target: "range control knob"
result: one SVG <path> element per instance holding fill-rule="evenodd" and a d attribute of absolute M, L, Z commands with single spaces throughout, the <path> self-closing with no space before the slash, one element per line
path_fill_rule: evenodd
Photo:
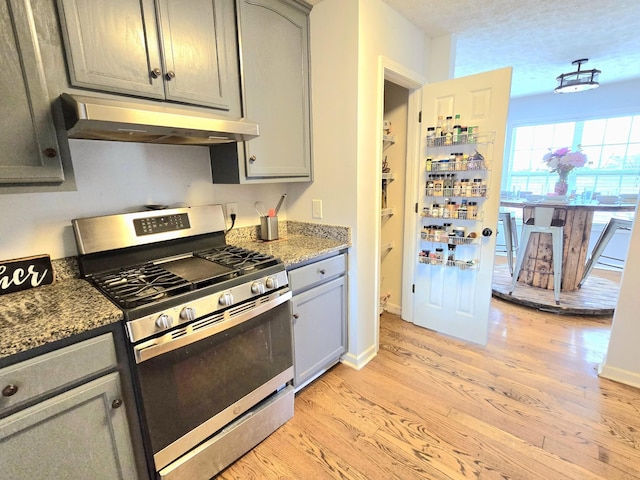
<path fill-rule="evenodd" d="M 265 281 L 266 287 L 270 289 L 273 289 L 278 288 L 278 281 L 276 277 L 267 277 Z"/>
<path fill-rule="evenodd" d="M 218 303 L 223 306 L 229 306 L 233 304 L 233 298 L 232 293 L 228 292 L 223 294 L 222 294 L 219 299 Z"/>
<path fill-rule="evenodd" d="M 173 323 L 173 319 L 170 315 L 166 314 L 162 314 L 156 319 L 155 323 L 158 328 L 165 329 L 172 327 Z"/>
<path fill-rule="evenodd" d="M 182 320 L 191 321 L 195 319 L 196 317 L 196 312 L 195 308 L 191 307 L 184 307 L 180 313 L 180 317 Z"/>
<path fill-rule="evenodd" d="M 251 288 L 251 292 L 254 294 L 263 294 L 265 291 L 265 284 L 261 281 L 256 281 L 252 283 Z"/>

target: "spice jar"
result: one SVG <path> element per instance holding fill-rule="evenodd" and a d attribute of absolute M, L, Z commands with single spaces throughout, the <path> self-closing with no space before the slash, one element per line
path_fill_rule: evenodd
<path fill-rule="evenodd" d="M 468 205 L 467 210 L 468 218 L 472 219 L 476 219 L 478 214 L 478 211 L 477 202 L 469 202 Z"/>
<path fill-rule="evenodd" d="M 427 142 L 427 146 L 434 146 L 435 142 L 435 127 L 428 127 L 427 130 L 426 140 Z"/>

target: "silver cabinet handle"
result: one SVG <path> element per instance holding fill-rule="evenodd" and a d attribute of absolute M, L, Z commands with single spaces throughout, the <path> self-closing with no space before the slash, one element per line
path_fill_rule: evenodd
<path fill-rule="evenodd" d="M 319 272 L 322 276 L 323 275 L 326 273 L 326 270 L 324 269 L 320 269 Z"/>
<path fill-rule="evenodd" d="M 172 71 L 168 71 L 165 75 L 165 79 L 168 81 L 171 81 L 174 77 L 175 79 L 175 73 Z"/>
<path fill-rule="evenodd" d="M 161 75 L 161 71 L 159 68 L 155 68 L 150 72 L 150 76 L 153 78 L 159 78 Z"/>

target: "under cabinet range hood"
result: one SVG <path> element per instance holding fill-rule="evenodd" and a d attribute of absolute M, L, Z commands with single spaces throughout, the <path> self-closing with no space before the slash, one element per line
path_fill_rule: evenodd
<path fill-rule="evenodd" d="M 182 145 L 207 145 L 246 141 L 259 136 L 259 125 L 246 119 L 234 120 L 225 119 L 206 114 L 206 110 L 196 111 L 167 103 L 155 105 L 132 99 L 120 100 L 63 93 L 60 97 L 64 115 L 68 138 Z"/>

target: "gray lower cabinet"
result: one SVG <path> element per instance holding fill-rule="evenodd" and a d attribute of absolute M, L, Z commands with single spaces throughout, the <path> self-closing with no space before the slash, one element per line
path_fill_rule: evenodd
<path fill-rule="evenodd" d="M 298 389 L 314 379 L 339 361 L 340 357 L 346 350 L 347 333 L 346 328 L 346 304 L 347 300 L 345 276 L 346 267 L 345 254 L 340 255 L 309 264 L 289 272 L 290 286 L 293 292 L 292 305 L 294 348 L 294 386 Z"/>
<path fill-rule="evenodd" d="M 0 55 L 3 71 L 0 77 L 0 89 L 2 96 L 0 103 L 0 184 L 21 184 L 62 183 L 64 177 L 58 142 L 51 110 L 51 104 L 47 90 L 43 65 L 34 24 L 30 0 L 8 0 L 0 3 L 0 30 L 2 34 L 0 45 Z"/>
<path fill-rule="evenodd" d="M 307 4 L 293 0 L 237 0 L 245 117 L 257 122 L 260 127 L 260 137 L 238 145 L 236 152 L 227 147 L 212 147 L 211 152 L 213 183 L 252 183 L 282 181 L 312 181 L 311 157 L 308 20 L 309 8 Z"/>
<path fill-rule="evenodd" d="M 66 52 L 70 79 L 73 86 L 121 94 L 129 94 L 214 108 L 240 117 L 240 103 L 235 16 L 233 0 L 129 0 L 57 0 Z"/>
<path fill-rule="evenodd" d="M 0 370 L 0 382 L 2 389 L 0 400 L 0 414 L 13 411 L 0 420 L 0 470 L 4 480 L 31 480 L 36 478 L 79 479 L 138 479 L 119 374 L 113 370 L 117 362 L 111 333 L 39 356 Z M 19 409 L 21 403 L 29 406 Z"/>

